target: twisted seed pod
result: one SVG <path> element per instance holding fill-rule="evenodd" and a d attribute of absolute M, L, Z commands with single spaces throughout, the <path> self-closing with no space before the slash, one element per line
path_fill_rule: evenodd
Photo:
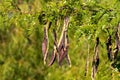
<path fill-rule="evenodd" d="M 65 45 L 66 49 L 66 53 L 65 51 L 66 57 L 67 62 L 70 66 L 71 68 L 71 62 L 70 58 L 68 54 L 69 44 L 69 40 L 67 32 L 66 33 L 66 41 L 65 39 L 66 43 Z"/>
<path fill-rule="evenodd" d="M 106 43 L 107 48 L 108 58 L 111 62 L 112 60 L 112 44 L 111 40 L 111 36 L 110 34 Z"/>
<path fill-rule="evenodd" d="M 92 75 L 91 76 L 92 80 L 94 80 L 96 74 L 98 69 L 99 63 L 99 57 L 98 48 L 99 42 L 99 38 L 97 36 L 96 40 L 96 44 L 94 50 L 94 54 L 92 64 Z"/>
<path fill-rule="evenodd" d="M 48 30 L 47 29 L 48 23 L 47 23 L 44 28 L 44 38 L 42 44 L 42 51 L 44 59 L 44 64 L 46 64 L 46 60 L 48 53 L 48 46 L 49 48 L 48 44 L 49 46 L 48 35 Z"/>
<path fill-rule="evenodd" d="M 69 44 L 67 32 L 66 33 L 69 21 L 69 18 L 67 17 L 65 17 L 64 21 L 63 30 L 62 30 L 60 38 L 58 43 L 57 44 L 57 39 L 56 35 L 55 30 L 53 30 L 54 36 L 54 47 L 51 59 L 49 64 L 47 65 L 51 66 L 54 62 L 56 58 L 57 55 L 58 62 L 60 66 L 61 64 L 61 63 L 66 56 L 66 59 L 69 65 L 70 63 L 71 65 L 70 59 L 68 53 L 68 44 Z"/>
<path fill-rule="evenodd" d="M 68 64 L 71 66 L 71 63 L 70 58 L 68 54 L 69 43 L 68 34 L 67 35 L 68 31 L 67 33 L 67 28 L 69 20 L 69 18 L 67 16 L 64 21 L 65 28 L 64 29 L 63 35 L 61 40 L 59 48 L 60 53 L 60 57 L 59 64 L 60 66 L 61 64 L 64 59 L 65 57 L 66 59 Z"/>
<path fill-rule="evenodd" d="M 115 59 L 116 59 L 118 52 L 120 49 L 120 44 L 119 35 L 118 31 L 119 33 L 120 24 L 119 22 L 119 24 L 116 31 L 115 35 L 116 39 L 116 47 L 113 52 L 114 58 Z"/>
<path fill-rule="evenodd" d="M 57 55 L 58 57 L 57 57 L 59 62 L 59 53 L 58 55 L 59 50 L 58 52 L 57 41 L 57 35 L 55 30 L 53 30 L 54 40 L 54 49 L 53 50 L 51 59 L 48 65 L 49 66 L 51 66 L 54 62 L 56 59 L 56 57 Z"/>

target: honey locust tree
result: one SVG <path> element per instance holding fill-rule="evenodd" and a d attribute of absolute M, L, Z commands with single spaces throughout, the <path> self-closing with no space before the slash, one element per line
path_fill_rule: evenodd
<path fill-rule="evenodd" d="M 114 53 L 115 49 L 117 52 L 119 45 L 115 45 L 117 41 L 119 44 L 119 38 L 118 34 L 119 34 L 118 26 L 120 19 L 120 0 L 113 0 L 109 1 L 105 0 L 99 1 L 101 0 L 0 0 L 0 80 L 18 80 L 16 79 L 23 80 L 57 80 L 69 80 L 84 79 L 88 80 L 92 78 L 98 80 L 110 80 L 115 79 L 115 80 L 119 79 L 119 51 L 117 54 L 118 59 L 113 60 L 114 58 L 113 56 L 111 60 L 109 60 L 108 54 Z M 44 34 L 45 26 L 47 26 L 47 32 L 48 38 L 47 38 L 49 45 L 43 49 L 44 50 L 48 49 L 47 57 L 42 53 L 42 44 L 44 40 Z M 65 53 L 64 50 L 68 50 L 69 58 L 65 58 L 61 55 L 55 59 L 56 54 L 52 54 L 55 49 L 58 52 Z M 64 37 L 60 39 L 64 24 L 67 25 L 67 29 L 65 29 Z M 61 42 L 62 44 L 66 47 L 60 47 Z M 69 47 L 64 43 L 69 43 Z M 71 67 L 67 66 L 71 63 Z M 68 36 L 68 39 L 64 38 Z M 71 60 L 65 60 L 70 59 Z M 45 39 L 46 41 L 46 36 Z"/>
<path fill-rule="evenodd" d="M 48 1 L 44 7 L 43 11 L 40 14 L 39 19 L 40 23 L 45 25 L 47 22 L 51 22 L 50 26 L 48 25 L 50 30 L 55 29 L 57 32 L 58 36 L 60 36 L 60 31 L 62 27 L 64 19 L 66 16 L 70 18 L 70 20 L 68 28 L 68 33 L 70 40 L 70 49 L 68 49 L 68 54 L 69 52 L 72 63 L 72 67 L 73 66 L 68 72 L 64 73 L 65 74 L 69 73 L 71 71 L 75 68 L 78 72 L 82 74 L 85 73 L 86 78 L 88 79 L 92 76 L 92 80 L 93 79 L 95 78 L 98 79 L 101 77 L 101 79 L 112 79 L 117 72 L 112 72 L 116 69 L 113 68 L 116 68 L 119 73 L 119 60 L 115 61 L 113 59 L 112 63 L 110 59 L 109 61 L 109 54 L 114 58 L 114 51 L 116 48 L 116 36 L 115 36 L 117 29 L 117 27 L 119 27 L 120 16 L 119 7 L 120 7 L 119 4 L 120 2 L 118 0 L 114 1 L 112 0 L 111 2 L 103 0 L 104 1 L 97 1 L 93 0 L 89 1 L 79 0 L 71 0 L 69 1 Z M 62 77 L 58 77 L 60 78 L 69 79 L 73 78 L 78 79 L 82 77 L 83 78 L 85 78 L 84 75 L 80 76 L 79 73 L 76 78 L 75 76 L 73 75 L 78 73 L 73 72 L 69 78 L 63 75 Z M 108 47 L 107 45 L 109 44 L 107 41 L 107 40 L 111 35 L 112 41 L 112 45 Z M 99 38 L 99 49 L 95 48 L 94 48 L 96 43 L 97 46 L 96 38 Z M 52 74 L 56 73 L 60 74 L 62 73 L 57 70 L 56 72 L 51 72 L 51 76 L 47 76 L 49 77 L 47 78 L 54 78 L 54 76 L 52 77 Z M 98 70 L 94 72 L 93 64 L 97 65 Z M 94 59 L 98 59 L 98 62 L 94 61 Z M 50 45 L 53 42 L 49 40 Z M 52 45 L 48 47 L 52 49 Z M 96 53 L 98 55 L 99 52 L 99 56 L 96 56 L 95 58 Z M 113 52 L 109 53 L 109 49 L 111 51 Z M 106 77 L 109 76 L 112 74 L 112 76 L 110 77 Z M 117 52 L 118 53 L 119 53 L 119 51 L 118 49 Z M 103 76 L 103 75 L 107 75 L 108 76 Z M 94 76 L 92 75 L 96 75 L 97 76 Z M 50 33 L 50 31 L 47 32 Z M 118 58 L 119 56 L 119 54 L 118 54 Z M 106 70 L 106 72 L 103 71 Z M 96 51 L 97 49 L 97 53 Z M 99 68 L 98 66 L 99 64 Z M 77 69 L 76 67 L 77 65 Z M 84 69 L 85 67 L 85 71 Z"/>

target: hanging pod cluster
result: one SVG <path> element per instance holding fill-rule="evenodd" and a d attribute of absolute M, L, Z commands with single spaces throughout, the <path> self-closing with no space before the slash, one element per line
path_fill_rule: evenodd
<path fill-rule="evenodd" d="M 112 40 L 111 35 L 109 35 L 106 43 L 107 48 L 108 58 L 111 62 L 112 61 L 116 60 L 118 53 L 119 50 L 120 52 L 120 44 L 119 35 L 120 23 L 119 23 L 116 29 L 115 34 L 115 47 L 112 51 Z"/>
<path fill-rule="evenodd" d="M 110 34 L 106 43 L 107 48 L 108 58 L 111 62 L 111 65 L 110 66 L 112 69 L 117 68 L 119 72 L 120 70 L 120 68 L 118 66 L 120 65 L 119 62 L 120 58 L 119 60 L 120 56 L 119 54 L 118 56 L 118 54 L 120 50 L 120 41 L 119 36 L 120 38 L 119 34 L 120 30 L 120 23 L 119 23 L 115 30 L 115 35 L 114 33 L 115 41 L 115 46 L 113 46 L 112 41 L 111 35 Z"/>
<path fill-rule="evenodd" d="M 118 55 L 118 53 L 120 50 L 120 45 L 119 34 L 120 26 L 120 22 L 116 29 L 115 34 L 115 47 L 116 48 L 112 49 L 112 35 L 111 37 L 110 32 L 106 43 L 107 54 L 108 56 L 108 59 L 114 63 L 116 63 Z M 91 76 L 92 80 L 95 80 L 95 76 L 98 70 L 99 62 L 99 50 L 98 46 L 100 41 L 99 42 L 99 37 L 97 37 L 96 40 L 96 44 L 94 48 L 94 52 L 92 64 L 92 71 Z"/>
<path fill-rule="evenodd" d="M 92 80 L 95 80 L 95 77 L 98 70 L 99 62 L 100 58 L 99 60 L 99 46 L 100 40 L 99 42 L 99 37 L 96 38 L 96 43 L 95 44 L 93 57 L 92 62 L 92 68 L 91 72 L 92 70 L 91 75 Z M 85 76 L 87 76 L 88 72 L 89 63 L 90 59 L 89 60 L 90 48 L 88 44 L 88 53 L 86 61 L 85 70 Z"/>
<path fill-rule="evenodd" d="M 64 22 L 62 30 L 60 37 L 60 39 L 58 39 L 57 34 L 55 29 L 53 29 L 54 42 L 52 54 L 50 61 L 48 62 L 48 66 L 51 66 L 57 58 L 58 62 L 58 63 L 60 66 L 62 62 L 65 57 L 67 62 L 71 67 L 71 62 L 68 54 L 69 44 L 68 33 L 67 28 L 68 30 L 69 18 L 70 17 L 65 17 L 64 20 Z M 46 60 L 48 55 L 49 46 L 48 31 L 49 27 L 50 29 L 51 22 L 50 22 L 46 24 L 44 28 L 44 38 L 42 44 L 42 51 L 44 59 L 44 64 L 46 64 Z"/>

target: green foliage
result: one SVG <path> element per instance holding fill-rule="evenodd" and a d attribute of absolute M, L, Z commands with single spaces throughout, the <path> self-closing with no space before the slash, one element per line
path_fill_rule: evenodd
<path fill-rule="evenodd" d="M 115 44 L 115 38 L 114 40 L 115 30 L 117 25 L 120 20 L 120 1 L 118 0 L 110 0 L 112 1 L 106 0 L 0 0 L 0 80 L 57 80 L 91 80 L 92 58 L 93 58 L 95 41 L 96 37 L 100 37 L 99 54 L 100 52 L 100 64 L 98 68 L 98 72 L 96 76 L 96 80 L 119 80 L 120 76 L 118 71 L 120 67 L 119 66 L 119 60 L 115 66 L 115 69 L 114 69 L 110 67 L 111 63 L 107 60 L 106 41 L 110 32 L 111 36 L 112 34 L 113 44 Z M 53 38 L 52 29 L 57 29 L 55 30 L 59 33 L 63 24 L 63 20 L 65 16 L 69 16 L 70 17 L 70 21 L 68 31 L 70 41 L 70 45 L 69 54 L 71 59 L 72 65 L 72 67 L 68 67 L 66 63 L 62 66 L 58 66 L 56 62 L 53 66 L 49 67 L 47 65 L 43 65 L 43 57 L 41 48 L 42 44 L 43 36 L 43 29 L 44 25 L 47 21 L 52 22 L 52 23 L 50 30 L 49 29 L 50 51 L 52 51 L 53 43 Z M 90 46 L 89 53 L 90 51 L 88 73 L 86 77 L 85 75 L 84 77 L 86 60 L 88 52 L 88 45 Z M 109 33 L 106 31 L 109 30 Z M 51 53 L 48 54 L 51 55 Z"/>

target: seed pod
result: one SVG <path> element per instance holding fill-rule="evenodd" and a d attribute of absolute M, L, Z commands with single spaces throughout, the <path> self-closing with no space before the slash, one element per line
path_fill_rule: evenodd
<path fill-rule="evenodd" d="M 54 45 L 56 49 L 56 54 L 58 62 L 59 62 L 59 56 L 60 50 L 59 52 L 58 46 L 57 35 L 55 29 L 53 29 L 54 39 Z"/>
<path fill-rule="evenodd" d="M 68 54 L 69 42 L 67 33 L 63 35 L 65 35 L 65 40 L 62 40 L 66 42 L 63 42 L 63 44 L 60 50 L 60 59 L 59 63 L 61 66 L 61 63 L 64 59 L 65 57 L 67 62 L 71 67 L 71 63 L 70 58 Z M 63 39 L 64 39 L 64 38 L 63 37 Z"/>
<path fill-rule="evenodd" d="M 107 48 L 108 58 L 111 62 L 112 60 L 112 44 L 111 40 L 111 36 L 110 34 L 106 43 Z"/>
<path fill-rule="evenodd" d="M 99 38 L 97 36 L 96 40 L 96 44 L 94 50 L 94 54 L 92 64 L 92 76 L 91 74 L 92 80 L 94 80 L 96 74 L 98 69 L 99 63 L 99 57 L 98 48 L 99 42 Z"/>
<path fill-rule="evenodd" d="M 56 59 L 56 57 L 55 50 L 53 50 L 52 56 L 50 61 L 48 65 L 49 66 L 51 66 L 54 62 Z"/>
<path fill-rule="evenodd" d="M 43 35 L 44 38 L 42 44 L 42 51 L 44 59 L 44 64 L 46 64 L 46 61 L 48 53 L 49 45 L 48 32 L 48 26 L 49 22 L 47 22 L 47 23 L 44 27 L 44 37 Z"/>
<path fill-rule="evenodd" d="M 61 39 L 60 45 L 59 46 L 60 56 L 59 65 L 61 65 L 61 64 L 64 59 L 65 57 L 66 59 L 68 64 L 71 66 L 71 62 L 68 54 L 69 43 L 67 31 L 68 21 L 69 23 L 69 18 L 67 16 L 64 20 L 64 24 L 63 33 Z"/>
<path fill-rule="evenodd" d="M 71 62 L 70 58 L 68 54 L 69 44 L 69 40 L 67 30 L 66 32 L 65 45 L 66 50 L 65 53 L 67 62 L 71 67 Z"/>
<path fill-rule="evenodd" d="M 42 51 L 44 57 L 47 49 L 47 39 L 44 39 L 42 43 Z"/>
<path fill-rule="evenodd" d="M 119 33 L 120 24 L 119 22 L 119 24 L 116 31 L 115 35 L 116 39 L 116 47 L 113 52 L 114 58 L 115 59 L 116 59 L 118 52 L 120 49 L 120 44 L 119 35 L 118 31 Z"/>
<path fill-rule="evenodd" d="M 58 58 L 58 62 L 60 66 L 61 64 L 61 63 L 66 56 L 66 59 L 69 65 L 70 63 L 71 65 L 70 59 L 68 53 L 68 46 L 69 42 L 68 44 L 69 40 L 68 42 L 68 37 L 67 33 L 66 33 L 69 21 L 69 18 L 67 17 L 65 17 L 64 22 L 63 29 L 61 33 L 61 34 L 58 44 L 57 41 L 55 30 L 53 31 L 54 35 L 54 47 L 51 60 L 50 61 L 49 66 L 53 64 L 56 58 L 57 55 Z"/>
<path fill-rule="evenodd" d="M 91 76 L 92 80 L 94 80 L 96 72 L 95 64 L 95 60 L 93 60 L 92 65 L 92 72 Z"/>
<path fill-rule="evenodd" d="M 59 57 L 60 61 L 59 59 L 59 65 L 61 65 L 61 63 L 63 60 L 65 56 L 65 52 L 63 46 L 62 49 L 60 51 L 60 59 Z"/>
<path fill-rule="evenodd" d="M 64 33 L 59 47 L 60 55 L 59 65 L 61 65 L 61 61 L 62 63 L 64 56 L 65 58 L 65 31 Z"/>
<path fill-rule="evenodd" d="M 59 60 L 59 56 L 58 52 L 60 51 L 58 51 L 57 42 L 57 35 L 55 30 L 53 28 L 54 41 L 54 47 L 51 59 L 48 65 L 49 66 L 51 66 L 54 62 L 56 59 L 56 55 L 57 57 L 58 55 L 57 59 L 58 57 L 58 62 Z"/>
<path fill-rule="evenodd" d="M 99 65 L 99 55 L 98 48 L 99 42 L 99 38 L 98 37 L 96 43 L 97 43 L 95 47 L 95 55 L 94 59 L 93 64 L 95 67 L 95 69 L 96 73 Z"/>
<path fill-rule="evenodd" d="M 47 48 L 48 42 L 47 29 L 48 28 L 44 27 L 44 38 L 42 44 L 42 51 L 44 58 L 44 64 L 46 64 L 46 60 L 48 52 L 48 46 Z"/>

